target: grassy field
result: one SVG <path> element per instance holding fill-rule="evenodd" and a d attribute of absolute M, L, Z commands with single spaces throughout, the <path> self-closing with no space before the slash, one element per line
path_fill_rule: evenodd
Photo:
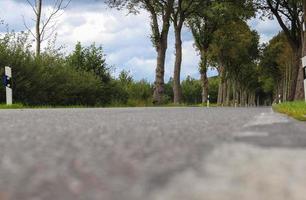
<path fill-rule="evenodd" d="M 302 101 L 300 102 L 288 102 L 280 104 L 273 105 L 273 109 L 278 112 L 286 114 L 294 118 L 302 121 L 306 121 L 306 103 Z"/>

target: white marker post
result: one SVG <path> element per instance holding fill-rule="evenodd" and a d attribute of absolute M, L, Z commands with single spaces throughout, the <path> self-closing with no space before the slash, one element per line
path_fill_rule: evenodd
<path fill-rule="evenodd" d="M 208 95 L 207 102 L 207 108 L 211 107 L 210 106 L 210 95 Z"/>
<path fill-rule="evenodd" d="M 306 56 L 302 58 L 303 71 L 304 81 L 304 90 L 305 102 L 306 100 Z"/>
<path fill-rule="evenodd" d="M 278 98 L 279 96 L 279 104 L 281 104 L 281 95 L 279 94 Z"/>
<path fill-rule="evenodd" d="M 5 67 L 5 74 L 4 81 L 6 89 L 6 101 L 7 105 L 12 105 L 13 101 L 12 94 L 12 72 L 10 67 Z"/>

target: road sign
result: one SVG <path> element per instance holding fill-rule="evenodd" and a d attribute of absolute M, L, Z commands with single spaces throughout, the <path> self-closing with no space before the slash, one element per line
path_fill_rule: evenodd
<path fill-rule="evenodd" d="M 13 101 L 12 94 L 12 84 L 11 79 L 12 81 L 12 75 L 11 68 L 9 67 L 5 67 L 4 83 L 6 88 L 6 101 L 7 105 L 12 105 Z"/>

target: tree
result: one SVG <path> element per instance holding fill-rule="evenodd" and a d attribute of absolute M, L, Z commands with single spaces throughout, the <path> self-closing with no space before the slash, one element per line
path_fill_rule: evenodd
<path fill-rule="evenodd" d="M 219 15 L 215 13 L 215 10 L 213 6 L 213 2 L 211 1 L 206 1 L 206 9 L 201 12 L 200 15 L 195 15 L 190 18 L 188 23 L 194 38 L 196 48 L 200 53 L 200 60 L 199 69 L 201 77 L 202 93 L 202 103 L 205 103 L 207 101 L 208 93 L 208 81 L 207 72 L 208 64 L 207 53 L 213 37 L 213 33 L 217 30 L 219 23 Z"/>
<path fill-rule="evenodd" d="M 75 67 L 77 70 L 91 72 L 101 79 L 102 83 L 106 83 L 110 81 L 110 74 L 108 65 L 106 63 L 105 54 L 104 54 L 102 46 L 98 46 L 98 47 L 94 44 L 90 45 L 90 46 L 85 48 L 83 47 L 82 46 L 80 42 L 78 42 L 75 47 L 75 49 L 72 54 L 68 56 L 67 60 L 68 60 L 69 65 Z"/>
<path fill-rule="evenodd" d="M 211 62 L 215 62 L 219 72 L 220 82 L 218 96 L 218 103 L 224 105 L 229 105 L 231 96 L 233 97 L 233 102 L 239 101 L 241 105 L 245 105 L 249 102 L 247 98 L 251 96 L 254 100 L 254 95 L 257 84 L 257 76 L 256 62 L 258 58 L 258 49 L 259 37 L 257 32 L 249 30 L 251 29 L 244 20 L 234 20 L 229 22 L 218 29 L 214 34 L 213 41 L 211 45 L 209 54 Z"/>
<path fill-rule="evenodd" d="M 263 10 L 263 15 L 271 18 L 275 17 L 284 32 L 293 51 L 295 56 L 295 65 L 292 69 L 291 76 L 292 76 L 290 93 L 289 100 L 296 100 L 303 99 L 304 94 L 303 85 L 303 74 L 300 60 L 302 56 L 302 31 L 303 33 L 302 27 L 303 23 L 301 18 L 303 9 L 302 2 L 304 0 L 257 0 L 255 1 L 257 4 L 259 9 Z"/>
<path fill-rule="evenodd" d="M 182 97 L 182 90 L 180 82 L 180 76 L 182 60 L 182 40 L 181 36 L 182 28 L 186 19 L 198 12 L 200 10 L 205 8 L 203 7 L 205 0 L 176 0 L 174 4 L 174 7 L 172 15 L 172 19 L 174 27 L 175 37 L 175 62 L 174 66 L 173 85 L 174 103 L 177 104 L 181 103 Z"/>
<path fill-rule="evenodd" d="M 271 92 L 274 101 L 278 102 L 280 94 L 283 101 L 287 101 L 289 97 L 290 86 L 291 78 L 291 70 L 294 65 L 294 55 L 285 34 L 282 32 L 276 36 L 269 41 L 269 44 L 264 47 L 261 58 L 260 62 L 261 74 L 261 78 L 263 79 L 264 85 L 273 85 L 269 89 L 265 88 L 265 92 Z M 268 84 L 265 82 L 270 82 L 273 84 Z"/>
<path fill-rule="evenodd" d="M 49 15 L 45 17 L 43 17 L 43 0 L 26 0 L 29 5 L 32 9 L 35 15 L 35 34 L 32 30 L 26 23 L 24 18 L 23 17 L 24 23 L 24 25 L 26 28 L 31 34 L 35 39 L 36 43 L 36 51 L 35 53 L 36 57 L 39 57 L 41 52 L 41 45 L 43 41 L 47 40 L 52 36 L 56 29 L 56 24 L 57 26 L 56 19 L 59 15 L 60 16 L 61 11 L 68 7 L 69 3 L 70 5 L 71 0 L 54 0 L 52 10 L 51 10 Z"/>
<path fill-rule="evenodd" d="M 164 93 L 164 75 L 165 67 L 166 53 L 168 45 L 168 36 L 170 25 L 171 14 L 172 14 L 174 4 L 174 0 L 107 0 L 106 2 L 112 7 L 116 7 L 120 9 L 123 8 L 127 8 L 131 12 L 137 13 L 140 9 L 144 9 L 150 13 L 151 21 L 151 26 L 152 32 L 151 37 L 152 43 L 156 50 L 157 54 L 157 62 L 156 67 L 154 87 L 153 98 L 153 104 L 160 104 L 164 101 L 163 97 Z"/>
<path fill-rule="evenodd" d="M 202 89 L 202 101 L 204 104 L 207 100 L 209 84 L 207 73 L 208 67 L 211 62 L 209 62 L 209 50 L 214 38 L 214 33 L 224 25 L 228 24 L 230 21 L 240 19 L 247 19 L 253 16 L 255 11 L 253 6 L 252 1 L 247 0 L 231 1 L 220 1 L 206 0 L 203 6 L 205 8 L 188 19 L 188 24 L 192 32 L 195 41 L 195 45 L 200 54 L 201 60 L 200 59 L 199 70 L 201 75 Z M 220 75 L 222 73 L 219 69 Z M 217 63 L 220 64 L 222 67 L 222 63 Z"/>

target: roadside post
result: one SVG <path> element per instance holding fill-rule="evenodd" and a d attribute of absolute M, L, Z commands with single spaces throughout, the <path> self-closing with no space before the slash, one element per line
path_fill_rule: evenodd
<path fill-rule="evenodd" d="M 304 90 L 305 102 L 306 100 L 306 56 L 302 58 L 303 71 L 304 83 Z"/>
<path fill-rule="evenodd" d="M 281 101 L 281 95 L 279 94 L 278 96 L 279 104 L 283 103 Z"/>
<path fill-rule="evenodd" d="M 6 66 L 5 69 L 5 74 L 3 79 L 4 79 L 3 81 L 6 88 L 6 104 L 8 105 L 12 105 L 13 101 L 12 92 L 12 72 L 10 67 Z"/>
<path fill-rule="evenodd" d="M 207 108 L 211 107 L 210 106 L 210 95 L 208 95 L 207 102 Z"/>

